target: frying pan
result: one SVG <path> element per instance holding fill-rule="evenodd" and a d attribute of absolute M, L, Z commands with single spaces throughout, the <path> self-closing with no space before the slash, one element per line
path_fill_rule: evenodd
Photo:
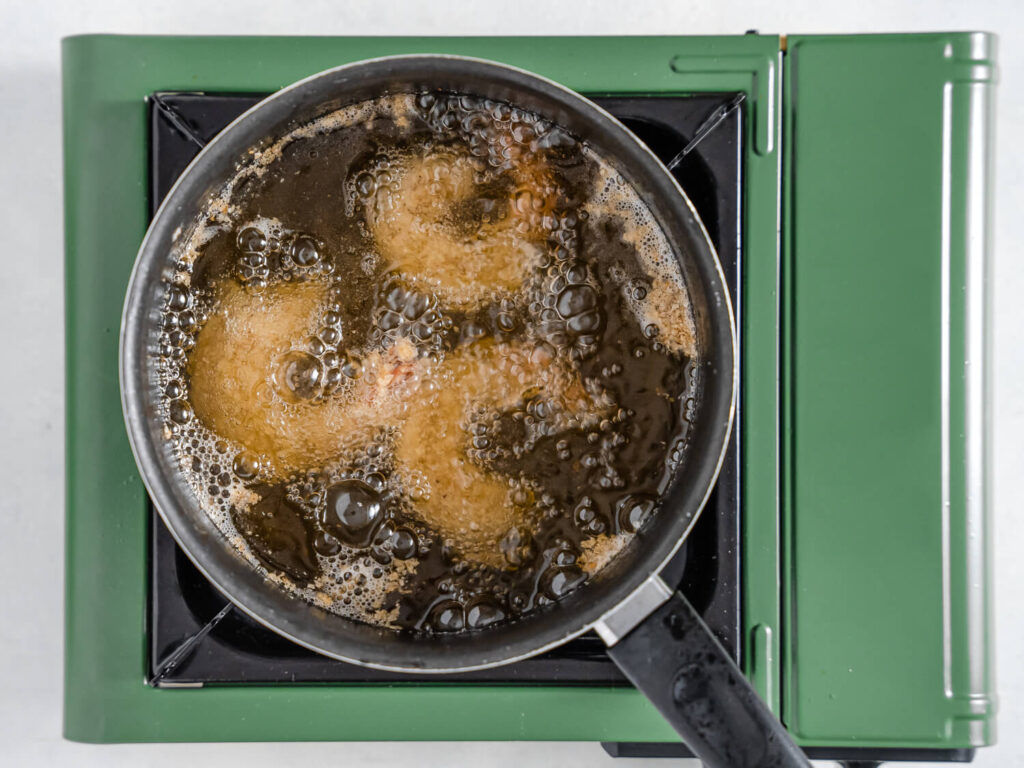
<path fill-rule="evenodd" d="M 121 330 L 120 375 L 123 410 L 133 452 L 153 502 L 177 542 L 211 582 L 246 613 L 273 630 L 310 649 L 350 663 L 403 672 L 458 672 L 506 664 L 543 652 L 593 628 L 628 678 L 650 699 L 706 766 L 808 766 L 806 759 L 684 597 L 668 588 L 658 574 L 690 532 L 718 475 L 734 415 L 737 367 L 733 313 L 720 264 L 693 206 L 666 168 L 636 137 L 608 113 L 571 90 L 533 74 L 494 62 L 442 55 L 416 55 L 369 60 L 328 70 L 285 88 L 243 114 L 203 149 L 167 196 L 143 241 L 128 287 Z M 698 405 L 690 431 L 687 457 L 654 515 L 616 558 L 593 579 L 548 610 L 537 610 L 513 622 L 476 631 L 443 636 L 402 633 L 345 619 L 294 596 L 270 583 L 230 546 L 201 507 L 177 467 L 158 414 L 159 388 L 154 361 L 170 271 L 177 250 L 205 204 L 234 174 L 251 149 L 264 147 L 293 129 L 340 107 L 388 94 L 441 89 L 512 103 L 549 119 L 597 151 L 639 192 L 671 242 L 689 290 L 702 349 Z"/>

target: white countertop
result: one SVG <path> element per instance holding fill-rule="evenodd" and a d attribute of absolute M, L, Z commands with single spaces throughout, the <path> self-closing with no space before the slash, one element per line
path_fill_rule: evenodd
<path fill-rule="evenodd" d="M 982 30 L 998 32 L 1001 81 L 998 93 L 995 289 L 995 512 L 1000 744 L 979 752 L 975 766 L 1024 766 L 1024 516 L 1018 513 L 1024 493 L 1024 150 L 1024 4 L 1017 0 L 890 0 L 759 2 L 656 0 L 594 0 L 580 3 L 521 0 L 514 2 L 366 2 L 345 4 L 326 0 L 267 2 L 180 0 L 149 4 L 134 0 L 34 3 L 0 0 L 0 265 L 0 324 L 5 362 L 0 377 L 0 518 L 7 523 L 0 541 L 0 740 L 3 765 L 145 766 L 279 766 L 283 765 L 434 766 L 472 765 L 636 768 L 650 761 L 608 759 L 596 743 L 483 743 L 217 744 L 86 746 L 61 739 L 63 508 L 63 264 L 59 39 L 75 33 L 424 35 L 553 34 L 738 34 L 750 29 L 771 32 L 829 32 Z"/>

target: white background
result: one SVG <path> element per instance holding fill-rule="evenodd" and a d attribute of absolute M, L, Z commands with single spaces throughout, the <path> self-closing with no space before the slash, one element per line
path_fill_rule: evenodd
<path fill-rule="evenodd" d="M 549 0 L 492 0 L 476 3 L 383 1 L 352 3 L 293 0 L 281 3 L 208 0 L 49 2 L 0 1 L 0 401 L 0 764 L 9 765 L 139 766 L 310 765 L 448 766 L 467 765 L 637 768 L 650 762 L 608 759 L 597 744 L 547 743 L 143 745 L 85 746 L 61 740 L 63 468 L 63 388 L 61 154 L 59 39 L 77 33 L 406 35 L 567 34 L 738 34 L 754 27 L 764 33 L 967 30 L 999 32 L 1001 82 L 998 97 L 995 287 L 995 501 L 1000 744 L 978 753 L 977 766 L 1024 766 L 1024 524 L 1016 511 L 1024 492 L 1024 344 L 1024 272 L 1019 264 L 1024 245 L 1024 102 L 1024 4 L 1019 0 L 918 1 L 913 0 L 767 1 L 745 4 L 722 0 L 612 0 L 575 3 Z"/>

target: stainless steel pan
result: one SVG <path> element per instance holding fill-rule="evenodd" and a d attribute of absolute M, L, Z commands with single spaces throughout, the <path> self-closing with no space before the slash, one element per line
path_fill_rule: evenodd
<path fill-rule="evenodd" d="M 266 626 L 310 649 L 348 662 L 383 669 L 430 673 L 470 670 L 510 663 L 547 650 L 593 628 L 609 646 L 611 656 L 670 721 L 707 766 L 809 765 L 684 598 L 667 587 L 658 574 L 689 533 L 717 477 L 734 416 L 737 366 L 733 314 L 719 261 L 694 208 L 666 168 L 635 136 L 608 113 L 569 89 L 535 75 L 496 63 L 450 56 L 424 55 L 368 60 L 326 71 L 283 89 L 245 113 L 204 148 L 175 185 L 155 217 L 143 243 L 128 287 L 121 333 L 121 387 L 125 420 L 135 457 L 153 501 L 176 540 L 204 574 L 235 604 Z M 254 570 L 220 535 L 177 470 L 157 414 L 158 390 L 153 362 L 167 286 L 165 280 L 181 231 L 187 231 L 210 195 L 219 191 L 251 149 L 267 145 L 293 128 L 340 107 L 385 94 L 444 89 L 510 102 L 554 121 L 608 159 L 645 200 L 672 244 L 690 291 L 703 351 L 699 405 L 690 436 L 688 456 L 656 514 L 619 556 L 590 583 L 547 610 L 539 610 L 507 625 L 443 637 L 405 634 L 347 620 L 286 593 Z"/>

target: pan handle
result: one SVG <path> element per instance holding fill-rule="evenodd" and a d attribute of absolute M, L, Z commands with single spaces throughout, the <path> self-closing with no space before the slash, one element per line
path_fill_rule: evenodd
<path fill-rule="evenodd" d="M 658 709 L 707 768 L 810 768 L 810 763 L 691 605 L 679 592 L 674 592 L 621 638 L 610 637 L 600 626 L 598 631 L 609 645 L 609 655 L 629 679 Z"/>

